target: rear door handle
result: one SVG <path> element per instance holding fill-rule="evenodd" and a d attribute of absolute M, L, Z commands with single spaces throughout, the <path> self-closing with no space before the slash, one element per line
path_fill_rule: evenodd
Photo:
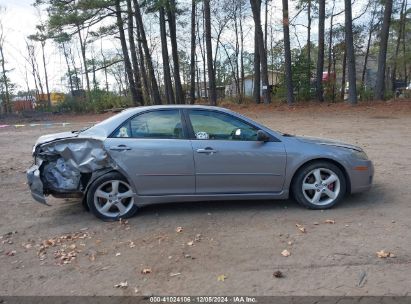
<path fill-rule="evenodd" d="M 207 147 L 203 149 L 197 149 L 196 152 L 199 153 L 211 154 L 211 155 L 218 152 L 216 151 L 218 150 L 214 150 L 214 149 L 210 147 Z"/>
<path fill-rule="evenodd" d="M 116 151 L 120 151 L 131 150 L 131 148 L 125 145 L 117 145 L 119 146 L 114 146 L 110 147 L 110 150 Z"/>

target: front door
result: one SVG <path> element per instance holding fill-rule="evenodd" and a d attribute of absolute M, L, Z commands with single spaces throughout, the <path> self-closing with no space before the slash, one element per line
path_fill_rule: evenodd
<path fill-rule="evenodd" d="M 257 140 L 257 128 L 234 116 L 223 112 L 212 110 L 194 110 L 188 110 L 188 116 L 191 124 L 195 139 L 192 139 L 192 144 L 195 164 L 196 182 L 196 193 L 200 194 L 207 193 L 230 193 L 234 194 L 249 193 L 267 193 L 278 192 L 282 190 L 285 176 L 286 154 L 283 143 L 278 141 L 261 142 Z"/>
<path fill-rule="evenodd" d="M 112 137 L 106 139 L 105 146 L 110 155 L 115 161 L 131 178 L 139 195 L 193 194 L 195 190 L 194 164 L 192 148 L 183 128 L 181 113 L 177 108 L 168 110 L 153 110 L 136 115 L 119 127 Z"/>

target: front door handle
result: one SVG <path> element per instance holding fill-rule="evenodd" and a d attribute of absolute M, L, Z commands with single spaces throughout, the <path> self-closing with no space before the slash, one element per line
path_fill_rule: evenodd
<path fill-rule="evenodd" d="M 196 152 L 199 153 L 211 154 L 211 155 L 218 152 L 216 151 L 218 150 L 214 150 L 214 149 L 210 147 L 207 147 L 203 149 L 197 149 Z"/>
<path fill-rule="evenodd" d="M 114 146 L 110 147 L 110 150 L 116 151 L 120 151 L 131 150 L 131 148 L 125 145 L 117 145 L 119 146 Z"/>

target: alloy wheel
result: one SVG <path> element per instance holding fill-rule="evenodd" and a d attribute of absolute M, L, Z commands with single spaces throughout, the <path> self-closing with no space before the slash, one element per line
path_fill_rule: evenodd
<path fill-rule="evenodd" d="M 317 168 L 312 170 L 304 177 L 302 185 L 302 190 L 303 194 L 308 201 L 312 204 L 320 206 L 327 205 L 333 202 L 338 196 L 340 192 L 340 188 L 341 183 L 339 178 L 337 174 L 331 170 L 327 168 Z"/>
<path fill-rule="evenodd" d="M 124 181 L 120 180 L 110 180 L 101 184 L 96 190 L 94 194 L 94 204 L 98 212 L 107 217 L 113 218 L 116 217 L 120 217 L 128 212 L 133 208 L 134 202 L 134 194 L 129 184 Z"/>

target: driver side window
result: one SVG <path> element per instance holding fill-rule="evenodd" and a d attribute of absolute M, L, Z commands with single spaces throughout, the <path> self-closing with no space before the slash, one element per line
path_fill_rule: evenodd
<path fill-rule="evenodd" d="M 189 116 L 193 129 L 195 135 L 197 139 L 202 140 L 210 139 L 211 140 L 226 140 L 249 141 L 257 141 L 257 129 L 250 125 L 228 114 L 213 111 L 201 110 L 189 110 Z"/>

